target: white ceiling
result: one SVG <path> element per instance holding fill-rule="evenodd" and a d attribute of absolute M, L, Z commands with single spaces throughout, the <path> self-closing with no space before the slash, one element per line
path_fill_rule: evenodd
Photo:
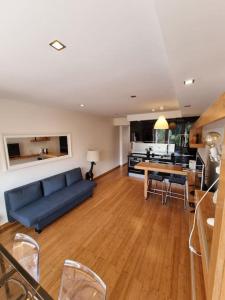
<path fill-rule="evenodd" d="M 72 109 L 112 116 L 147 112 L 162 105 L 168 110 L 181 109 L 185 115 L 196 115 L 200 113 L 224 91 L 225 73 L 225 44 L 224 39 L 225 1 L 195 0 L 184 1 L 180 0 L 157 0 L 155 5 L 154 0 L 69 0 L 65 1 L 61 0 L 19 0 L 6 1 L 0 0 L 0 35 L 1 39 L 0 58 L 0 99 L 13 99 L 61 105 Z M 58 53 L 48 45 L 53 39 L 58 39 L 68 47 L 64 50 Z M 196 77 L 196 85 L 188 88 L 183 85 L 184 78 Z M 184 104 L 191 104 L 193 108 L 183 109 Z M 130 99 L 130 95 L 137 95 L 137 99 Z M 85 108 L 79 108 L 81 103 L 85 103 Z"/>

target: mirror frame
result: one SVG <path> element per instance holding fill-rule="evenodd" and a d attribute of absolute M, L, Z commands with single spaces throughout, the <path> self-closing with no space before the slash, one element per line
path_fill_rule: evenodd
<path fill-rule="evenodd" d="M 20 134 L 12 135 L 4 135 L 3 137 L 5 154 L 6 168 L 8 170 L 16 170 L 22 168 L 34 166 L 51 162 L 57 161 L 69 158 L 73 157 L 72 156 L 71 136 L 71 134 L 69 133 L 58 133 L 60 134 L 55 133 L 51 134 L 52 133 L 48 133 L 44 134 L 24 134 L 18 135 Z M 40 160 L 24 163 L 19 164 L 11 166 L 10 165 L 7 143 L 7 138 L 23 138 L 42 137 L 49 137 L 47 136 L 52 137 L 63 136 L 67 136 L 68 148 L 68 154 L 63 156 L 50 158 L 42 160 Z"/>

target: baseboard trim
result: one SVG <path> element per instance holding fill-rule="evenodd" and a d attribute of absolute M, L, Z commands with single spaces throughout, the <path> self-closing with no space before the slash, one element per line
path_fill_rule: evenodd
<path fill-rule="evenodd" d="M 97 180 L 102 177 L 108 174 L 121 167 L 119 164 L 118 166 L 117 166 L 112 169 L 111 169 L 108 171 L 94 178 L 94 180 Z"/>

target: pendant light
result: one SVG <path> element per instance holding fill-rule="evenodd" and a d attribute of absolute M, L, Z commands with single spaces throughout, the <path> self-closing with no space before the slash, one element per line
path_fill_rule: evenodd
<path fill-rule="evenodd" d="M 156 122 L 154 126 L 154 129 L 161 129 L 165 130 L 170 128 L 169 127 L 168 123 L 166 119 L 162 114 L 161 116 L 159 116 L 157 121 Z"/>

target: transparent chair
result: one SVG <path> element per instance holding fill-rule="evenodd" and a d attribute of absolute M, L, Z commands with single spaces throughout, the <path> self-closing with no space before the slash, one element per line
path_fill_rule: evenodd
<path fill-rule="evenodd" d="M 38 243 L 33 239 L 29 236 L 21 233 L 17 233 L 15 236 L 13 244 L 13 255 L 15 258 L 32 277 L 33 277 L 38 283 L 40 278 L 39 271 L 39 251 L 40 251 Z"/>
<path fill-rule="evenodd" d="M 93 300 L 106 300 L 106 284 L 102 281 L 100 277 L 87 267 L 75 261 L 69 260 L 65 260 L 64 263 L 63 272 L 61 280 L 61 283 L 58 300 Z"/>

